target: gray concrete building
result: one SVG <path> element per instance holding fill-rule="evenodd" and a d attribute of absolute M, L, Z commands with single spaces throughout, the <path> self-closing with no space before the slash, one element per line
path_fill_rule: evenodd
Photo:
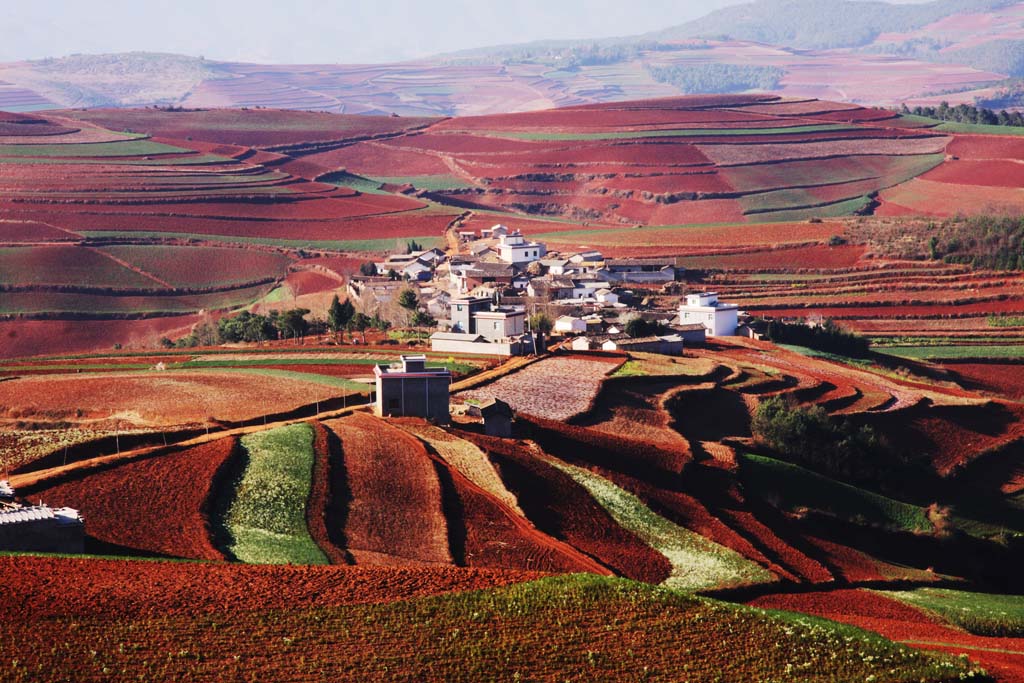
<path fill-rule="evenodd" d="M 450 422 L 449 393 L 451 374 L 447 368 L 426 368 L 426 355 L 402 355 L 400 363 L 389 365 L 376 365 L 374 369 L 376 380 L 376 414 L 380 416 L 413 417 L 423 417 L 442 423 Z"/>

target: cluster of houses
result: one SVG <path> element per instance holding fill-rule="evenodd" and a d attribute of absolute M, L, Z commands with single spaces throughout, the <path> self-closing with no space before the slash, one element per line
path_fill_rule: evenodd
<path fill-rule="evenodd" d="M 84 523 L 77 510 L 65 507 L 53 508 L 45 504 L 31 505 L 16 502 L 14 490 L 6 480 L 0 480 L 0 551 L 79 553 L 84 551 Z"/>
<path fill-rule="evenodd" d="M 736 334 L 739 313 L 736 305 L 719 302 L 715 292 L 688 295 L 676 314 L 657 321 L 659 334 L 635 339 L 625 333 L 625 323 L 637 314 L 644 288 L 677 282 L 685 272 L 675 257 L 608 259 L 598 250 L 585 250 L 572 254 L 549 254 L 546 246 L 500 224 L 479 232 L 460 231 L 460 253 L 449 255 L 437 248 L 390 256 L 375 265 L 376 275 L 351 277 L 348 294 L 363 311 L 374 311 L 396 300 L 399 293 L 411 285 L 417 288 L 426 311 L 440 323 L 429 341 L 436 352 L 517 355 L 536 352 L 544 341 L 528 326 L 529 314 L 541 308 L 555 316 L 554 334 L 574 338 L 570 344 L 576 349 L 641 350 L 677 354 L 685 344 L 702 343 L 705 336 L 726 336 Z"/>

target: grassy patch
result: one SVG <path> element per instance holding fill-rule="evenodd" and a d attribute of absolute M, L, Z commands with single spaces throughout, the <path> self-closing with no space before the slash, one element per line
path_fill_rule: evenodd
<path fill-rule="evenodd" d="M 969 359 L 973 358 L 982 359 L 994 358 L 1003 359 L 1019 359 L 1024 358 L 1024 345 L 1002 345 L 991 344 L 987 345 L 953 345 L 897 346 L 887 347 L 878 351 L 891 355 L 904 358 L 933 360 L 944 359 Z"/>
<path fill-rule="evenodd" d="M 602 477 L 587 470 L 547 457 L 546 462 L 567 474 L 587 490 L 618 524 L 635 535 L 668 558 L 672 567 L 671 575 L 663 583 L 668 587 L 690 591 L 771 582 L 777 580 L 773 574 L 730 549 L 715 543 L 656 514 L 642 500 Z"/>
<path fill-rule="evenodd" d="M 421 175 L 415 176 L 377 177 L 373 179 L 383 184 L 403 185 L 408 183 L 416 188 L 429 191 L 441 191 L 451 189 L 463 189 L 476 187 L 475 185 L 461 178 L 451 175 Z"/>
<path fill-rule="evenodd" d="M 740 456 L 742 479 L 746 488 L 785 510 L 814 509 L 846 520 L 913 532 L 926 533 L 935 530 L 923 508 L 905 503 L 846 484 L 813 472 L 802 467 L 767 457 L 744 454 Z"/>
<path fill-rule="evenodd" d="M 650 374 L 644 369 L 642 362 L 635 360 L 629 360 L 624 363 L 611 374 L 612 377 L 629 377 L 646 376 Z"/>
<path fill-rule="evenodd" d="M 790 222 L 807 220 L 813 218 L 826 218 L 850 216 L 864 209 L 872 201 L 866 195 L 842 201 L 812 208 L 774 211 L 756 214 L 758 221 L 775 222 Z"/>
<path fill-rule="evenodd" d="M 236 486 L 234 499 L 228 508 L 223 524 L 232 538 L 227 550 L 242 562 L 265 564 L 327 564 L 327 558 L 310 537 L 306 524 L 306 506 L 310 492 L 314 457 L 312 427 L 303 423 L 246 436 L 241 440 L 247 454 L 246 468 Z"/>
<path fill-rule="evenodd" d="M 929 611 L 973 634 L 994 637 L 1024 637 L 1024 596 L 980 593 L 938 588 L 919 588 L 911 591 L 889 591 L 881 593 L 887 596 Z"/>

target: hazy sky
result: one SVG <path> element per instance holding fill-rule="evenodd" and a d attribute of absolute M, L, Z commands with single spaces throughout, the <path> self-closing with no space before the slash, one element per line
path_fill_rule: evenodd
<path fill-rule="evenodd" d="M 81 53 L 104 53 L 142 50 L 180 53 L 212 59 L 280 63 L 330 63 L 395 61 L 467 48 L 554 38 L 586 38 L 635 34 L 679 24 L 739 0 L 475 0 L 0 0 L 0 62 Z"/>

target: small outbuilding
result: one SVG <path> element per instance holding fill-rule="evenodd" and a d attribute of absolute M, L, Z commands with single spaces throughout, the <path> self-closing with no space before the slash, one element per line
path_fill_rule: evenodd
<path fill-rule="evenodd" d="M 576 317 L 566 315 L 558 318 L 555 322 L 553 328 L 554 332 L 560 334 L 584 334 L 587 330 L 587 325 L 585 321 Z"/>
<path fill-rule="evenodd" d="M 419 417 L 428 418 L 440 423 L 448 423 L 450 419 L 449 392 L 451 381 L 451 372 L 446 368 L 426 368 L 426 355 L 402 355 L 400 363 L 389 365 L 376 365 L 374 369 L 376 380 L 376 402 L 375 411 L 378 416 Z"/>
<path fill-rule="evenodd" d="M 508 403 L 496 398 L 492 398 L 477 405 L 471 406 L 468 412 L 469 415 L 483 418 L 484 430 L 487 435 L 503 438 L 512 438 L 514 411 Z"/>

